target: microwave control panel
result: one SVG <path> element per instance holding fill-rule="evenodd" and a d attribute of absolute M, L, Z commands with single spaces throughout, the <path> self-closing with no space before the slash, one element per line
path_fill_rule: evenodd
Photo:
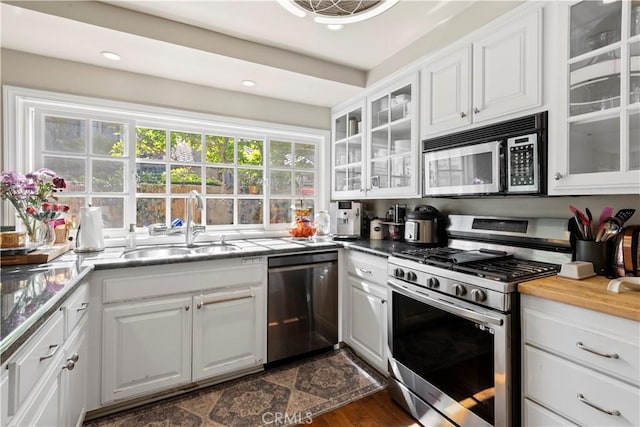
<path fill-rule="evenodd" d="M 539 171 L 537 134 L 533 134 L 515 137 L 507 138 L 507 162 L 508 166 L 507 181 L 508 192 L 537 192 L 539 189 Z"/>

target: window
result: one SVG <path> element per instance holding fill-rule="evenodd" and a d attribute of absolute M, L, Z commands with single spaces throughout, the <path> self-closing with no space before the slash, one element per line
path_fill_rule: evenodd
<path fill-rule="evenodd" d="M 15 141 L 23 140 L 26 150 L 5 147 L 5 156 L 15 165 L 12 169 L 25 171 L 32 168 L 47 167 L 66 179 L 68 186 L 59 199 L 71 206 L 70 214 L 79 212 L 79 208 L 88 204 L 102 207 L 105 227 L 112 236 L 124 233 L 130 222 L 140 227 L 157 223 L 169 224 L 179 218 L 185 221 L 188 196 L 195 189 L 205 200 L 203 212 L 194 211 L 194 223 L 205 225 L 211 230 L 244 229 L 285 229 L 291 220 L 291 206 L 298 205 L 315 208 L 323 198 L 325 175 L 320 174 L 324 152 L 323 148 L 327 135 L 320 131 L 250 122 L 137 105 L 76 97 L 17 88 L 8 88 L 15 121 L 7 123 Z"/>

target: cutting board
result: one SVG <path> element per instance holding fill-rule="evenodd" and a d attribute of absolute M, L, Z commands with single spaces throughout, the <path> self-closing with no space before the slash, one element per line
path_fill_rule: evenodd
<path fill-rule="evenodd" d="M 31 264 L 37 264 L 46 263 L 58 257 L 71 249 L 72 245 L 70 241 L 65 243 L 57 244 L 47 248 L 38 249 L 32 252 L 26 254 L 1 256 L 0 259 L 1 266 Z"/>

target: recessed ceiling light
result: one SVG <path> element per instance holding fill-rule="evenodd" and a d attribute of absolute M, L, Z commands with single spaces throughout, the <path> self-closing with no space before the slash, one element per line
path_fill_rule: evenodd
<path fill-rule="evenodd" d="M 343 28 L 343 25 L 341 24 L 328 24 L 327 27 L 328 29 L 333 31 L 337 31 Z"/>
<path fill-rule="evenodd" d="M 121 59 L 120 55 L 119 55 L 116 53 L 108 51 L 104 51 L 100 52 L 102 56 L 109 60 L 118 61 Z"/>
<path fill-rule="evenodd" d="M 243 80 L 241 84 L 247 87 L 252 87 L 256 85 L 256 82 L 251 80 Z"/>

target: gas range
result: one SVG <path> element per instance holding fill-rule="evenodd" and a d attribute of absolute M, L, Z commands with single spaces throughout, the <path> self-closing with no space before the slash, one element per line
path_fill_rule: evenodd
<path fill-rule="evenodd" d="M 512 299 L 505 295 L 516 291 L 519 282 L 557 274 L 562 263 L 570 261 L 570 247 L 566 219 L 525 219 L 450 215 L 448 231 L 449 247 L 416 248 L 392 253 L 388 265 L 388 276 L 433 291 L 439 292 L 489 308 L 505 312 L 511 309 Z"/>

